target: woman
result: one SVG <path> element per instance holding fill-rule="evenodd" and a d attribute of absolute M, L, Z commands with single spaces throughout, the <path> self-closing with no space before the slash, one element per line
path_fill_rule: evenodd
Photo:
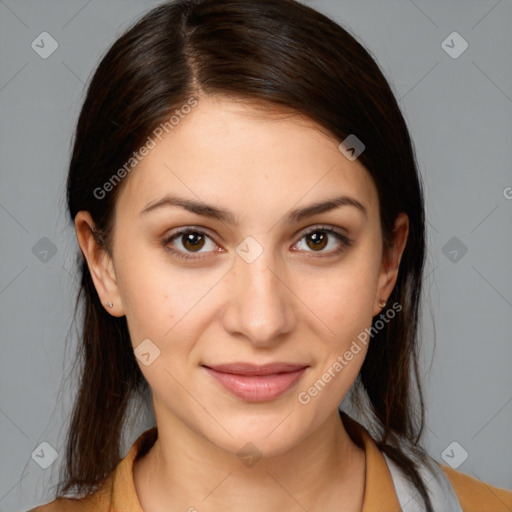
<path fill-rule="evenodd" d="M 488 486 L 431 460 L 419 444 L 424 424 L 423 398 L 418 377 L 417 334 L 425 244 L 423 195 L 409 132 L 388 84 L 368 52 L 337 24 L 310 8 L 291 0 L 180 0 L 157 7 L 119 38 L 102 60 L 92 80 L 79 119 L 68 179 L 68 205 L 81 250 L 81 298 L 84 308 L 81 353 L 81 384 L 69 429 L 66 471 L 56 500 L 35 511 L 111 511 L 128 512 L 256 510 L 342 510 L 346 511 L 431 510 L 510 510 L 512 493 Z M 150 389 L 157 426 L 143 433 L 122 459 L 120 443 L 130 400 Z M 345 396 L 366 426 L 337 408 Z"/>

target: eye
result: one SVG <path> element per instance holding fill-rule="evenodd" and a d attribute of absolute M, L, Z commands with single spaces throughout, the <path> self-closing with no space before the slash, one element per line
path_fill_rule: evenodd
<path fill-rule="evenodd" d="M 352 241 L 347 237 L 330 226 L 324 226 L 320 227 L 316 226 L 305 233 L 296 245 L 297 246 L 303 245 L 297 250 L 304 250 L 307 252 L 326 253 L 326 255 L 331 255 L 340 253 L 352 244 Z"/>
<path fill-rule="evenodd" d="M 221 252 L 218 246 L 208 234 L 198 229 L 188 227 L 178 231 L 167 237 L 163 240 L 162 244 L 166 250 L 179 258 L 196 260 L 204 258 L 211 252 Z M 292 250 L 316 253 L 320 256 L 331 256 L 340 253 L 352 244 L 351 240 L 343 234 L 337 231 L 330 226 L 316 226 L 302 235 L 301 239 L 297 242 Z"/>
<path fill-rule="evenodd" d="M 190 228 L 186 228 L 177 232 L 166 238 L 163 242 L 164 248 L 179 257 L 186 259 L 195 259 L 202 258 L 205 256 L 193 256 L 194 253 L 206 253 L 214 251 L 217 245 L 211 238 L 209 235 L 199 230 Z"/>

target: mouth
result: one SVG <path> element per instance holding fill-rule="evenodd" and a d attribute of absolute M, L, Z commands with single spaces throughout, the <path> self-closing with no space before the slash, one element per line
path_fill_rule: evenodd
<path fill-rule="evenodd" d="M 207 366 L 202 365 L 212 378 L 233 395 L 249 402 L 262 402 L 274 399 L 282 395 L 296 385 L 309 365 L 277 362 L 260 366 L 249 363 L 237 363 Z"/>

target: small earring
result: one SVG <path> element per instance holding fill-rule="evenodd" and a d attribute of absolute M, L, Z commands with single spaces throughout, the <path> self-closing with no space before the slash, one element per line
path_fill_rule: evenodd
<path fill-rule="evenodd" d="M 113 308 L 113 303 L 109 301 L 109 302 L 106 303 L 106 304 L 109 308 Z"/>
<path fill-rule="evenodd" d="M 386 301 L 384 300 L 380 300 L 379 305 L 380 308 L 384 308 L 386 305 Z"/>

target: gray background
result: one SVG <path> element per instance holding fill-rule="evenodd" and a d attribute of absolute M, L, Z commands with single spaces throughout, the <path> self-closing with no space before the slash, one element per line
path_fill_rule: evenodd
<path fill-rule="evenodd" d="M 512 67 L 510 62 L 512 9 L 511 0 L 452 1 L 402 0 L 312 0 L 307 2 L 346 26 L 373 53 L 394 88 L 412 133 L 425 186 L 429 226 L 429 252 L 425 280 L 427 299 L 424 310 L 424 367 L 428 428 L 424 442 L 434 459 L 459 465 L 458 470 L 497 486 L 512 488 L 512 336 L 512 251 L 511 234 L 512 188 Z M 1 156 L 0 225 L 2 238 L 0 278 L 1 374 L 0 401 L 0 511 L 21 511 L 49 500 L 63 453 L 63 425 L 71 404 L 73 384 L 68 380 L 59 394 L 62 378 L 69 366 L 76 338 L 73 331 L 68 334 L 76 290 L 74 260 L 77 244 L 64 212 L 64 186 L 72 134 L 83 95 L 83 87 L 103 52 L 137 15 L 160 2 L 127 0 L 6 0 L 0 2 L 0 134 Z M 45 441 L 62 454 L 48 469 L 42 469 L 30 455 Z M 60 45 L 52 55 L 43 60 L 30 45 L 45 30 Z M 470 44 L 458 58 L 451 58 L 441 43 L 455 30 Z M 143 414 L 125 440 L 127 446 L 152 423 L 151 413 Z M 454 52 L 461 48 L 461 41 L 448 42 Z M 463 448 L 469 455 L 463 463 Z"/>

